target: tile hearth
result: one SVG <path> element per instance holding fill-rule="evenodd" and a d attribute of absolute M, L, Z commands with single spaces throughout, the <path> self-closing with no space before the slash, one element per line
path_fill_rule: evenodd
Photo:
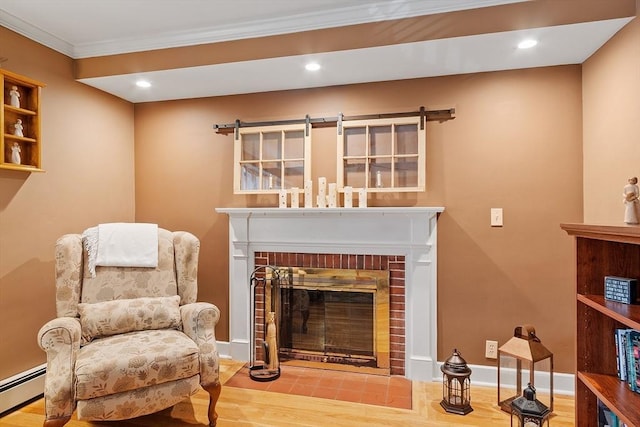
<path fill-rule="evenodd" d="M 313 397 L 405 409 L 412 409 L 412 385 L 411 381 L 399 376 L 387 376 L 348 372 L 293 366 L 281 365 L 281 376 L 274 381 L 264 382 L 255 381 L 250 378 L 248 366 L 245 366 L 223 385 L 226 386 Z"/>

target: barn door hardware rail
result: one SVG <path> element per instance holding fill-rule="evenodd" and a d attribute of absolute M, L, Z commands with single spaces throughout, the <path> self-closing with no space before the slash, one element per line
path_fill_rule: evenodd
<path fill-rule="evenodd" d="M 443 121 L 455 118 L 455 108 L 432 110 L 426 110 L 423 106 L 417 111 L 362 115 L 346 116 L 341 113 L 334 117 L 325 117 L 311 118 L 308 114 L 302 119 L 294 119 L 273 121 L 253 122 L 243 122 L 238 119 L 233 123 L 227 124 L 216 124 L 213 126 L 217 133 L 227 135 L 237 131 L 241 128 L 272 126 L 298 124 L 305 124 L 305 132 L 308 136 L 311 127 L 338 127 L 339 133 L 341 133 L 342 125 L 342 121 L 359 120 L 366 120 L 390 118 L 421 116 L 421 129 L 424 129 L 424 121 Z"/>

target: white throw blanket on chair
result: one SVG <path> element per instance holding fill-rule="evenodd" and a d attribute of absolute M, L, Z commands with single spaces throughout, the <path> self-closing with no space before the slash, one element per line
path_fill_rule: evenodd
<path fill-rule="evenodd" d="M 83 241 L 88 254 L 89 269 L 91 277 L 95 277 L 95 266 L 140 267 L 148 267 L 155 268 L 158 264 L 158 224 L 136 223 L 106 223 L 86 230 L 83 234 Z"/>

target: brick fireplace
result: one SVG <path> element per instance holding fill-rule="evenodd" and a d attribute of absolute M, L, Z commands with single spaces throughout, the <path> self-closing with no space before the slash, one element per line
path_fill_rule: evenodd
<path fill-rule="evenodd" d="M 405 375 L 405 287 L 404 283 L 405 263 L 404 256 L 373 255 L 357 254 L 288 253 L 278 252 L 255 252 L 255 267 L 266 266 L 291 267 L 295 270 L 302 269 L 325 269 L 333 274 L 340 271 L 375 271 L 388 273 L 388 289 L 386 289 L 388 300 L 381 301 L 387 313 L 388 323 L 384 331 L 380 331 L 385 337 L 378 339 L 385 343 L 387 356 L 383 367 L 392 375 Z M 261 313 L 256 322 L 256 327 L 260 336 L 260 325 L 264 319 Z"/>
<path fill-rule="evenodd" d="M 256 208 L 223 208 L 216 211 L 229 216 L 230 339 L 229 346 L 231 358 L 249 361 L 250 325 L 250 274 L 256 267 L 264 263 L 281 266 L 285 265 L 302 267 L 388 270 L 390 274 L 390 350 L 391 372 L 412 379 L 430 381 L 441 376 L 436 363 L 437 351 L 437 216 L 444 208 L 306 208 L 302 209 Z"/>

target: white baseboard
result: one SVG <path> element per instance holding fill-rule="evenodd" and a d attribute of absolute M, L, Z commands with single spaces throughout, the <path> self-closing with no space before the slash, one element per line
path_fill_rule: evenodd
<path fill-rule="evenodd" d="M 220 357 L 224 359 L 232 359 L 230 352 L 230 346 L 229 342 L 225 342 L 217 341 L 216 343 L 218 351 Z"/>
<path fill-rule="evenodd" d="M 470 379 L 471 381 L 471 386 L 476 385 L 490 387 L 497 387 L 497 367 L 484 365 L 468 365 L 472 372 Z M 554 373 L 553 377 L 554 395 L 562 395 L 575 396 L 575 375 L 564 373 Z M 549 392 L 549 386 L 548 382 L 549 377 L 547 372 L 546 378 L 543 374 L 539 376 L 536 372 L 536 389 L 542 392 Z M 522 371 L 527 377 L 522 381 L 525 386 L 528 376 L 528 371 Z M 436 377 L 434 381 L 442 382 L 442 377 Z M 438 362 L 438 367 L 442 366 L 444 362 Z M 501 370 L 501 374 L 506 375 Z"/>
<path fill-rule="evenodd" d="M 6 379 L 0 381 L 0 413 L 3 413 L 32 399 L 42 395 L 44 390 L 44 379 L 46 368 L 46 364 L 44 364 L 23 372 Z"/>

